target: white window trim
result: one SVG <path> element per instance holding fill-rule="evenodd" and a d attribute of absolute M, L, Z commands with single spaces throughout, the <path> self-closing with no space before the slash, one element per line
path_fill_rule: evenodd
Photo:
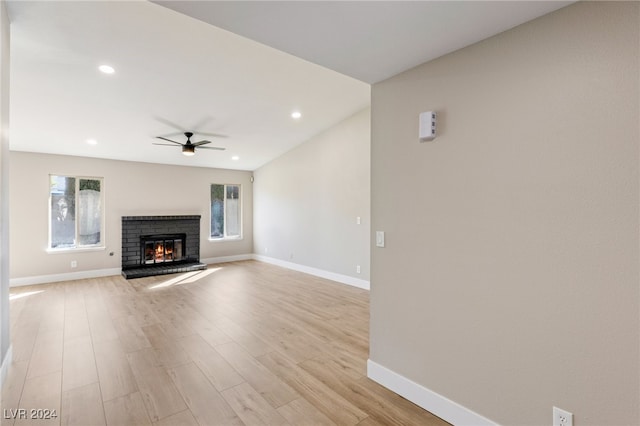
<path fill-rule="evenodd" d="M 221 243 L 235 241 L 240 241 L 244 239 L 244 222 L 243 218 L 244 200 L 243 201 L 244 196 L 243 185 L 238 183 L 211 183 L 209 186 L 209 220 L 208 241 L 214 243 Z M 240 201 L 239 215 L 240 223 L 240 236 L 225 236 L 221 238 L 211 238 L 211 216 L 213 212 L 211 210 L 211 185 L 222 185 L 225 187 L 223 191 L 226 197 L 226 186 L 238 186 L 240 195 L 239 199 Z M 224 223 L 224 234 L 226 234 L 227 221 L 225 220 Z"/>
<path fill-rule="evenodd" d="M 100 227 L 100 231 L 101 235 L 99 244 L 82 246 L 53 248 L 51 244 L 52 235 L 51 220 L 52 213 L 51 208 L 51 191 L 49 187 L 48 208 L 48 238 L 47 247 L 45 251 L 49 254 L 62 254 L 72 252 L 84 252 L 99 251 L 107 249 L 105 241 L 106 237 L 105 230 L 105 194 L 104 190 L 105 186 L 105 181 L 104 177 L 66 174 L 50 173 L 48 177 L 56 176 L 72 177 L 76 179 L 76 189 L 79 189 L 79 181 L 82 179 L 87 179 L 100 180 L 101 184 L 100 197 L 101 195 L 101 213 L 102 215 Z M 77 237 L 77 226 L 76 228 L 76 239 Z"/>

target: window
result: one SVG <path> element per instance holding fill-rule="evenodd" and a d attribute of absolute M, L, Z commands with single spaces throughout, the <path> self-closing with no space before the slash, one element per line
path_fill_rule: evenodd
<path fill-rule="evenodd" d="M 77 177 L 50 175 L 50 240 L 49 248 L 54 249 L 64 249 L 102 246 L 103 225 L 102 216 L 102 178 Z"/>
<path fill-rule="evenodd" d="M 219 240 L 222 239 L 237 239 L 241 238 L 241 216 L 240 185 L 211 184 L 211 219 L 210 238 Z"/>

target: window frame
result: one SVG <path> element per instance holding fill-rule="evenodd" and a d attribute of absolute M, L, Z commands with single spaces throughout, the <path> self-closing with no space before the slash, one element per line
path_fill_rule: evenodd
<path fill-rule="evenodd" d="M 243 185 L 238 183 L 211 183 L 209 186 L 209 225 L 208 240 L 211 242 L 219 242 L 238 241 L 243 239 L 244 224 L 243 215 Z M 224 221 L 223 237 L 212 237 L 212 226 L 213 212 L 211 194 L 212 186 L 214 185 L 223 186 L 224 202 L 223 207 Z M 239 236 L 227 236 L 227 223 L 226 194 L 228 186 L 234 186 L 238 187 L 238 197 L 239 205 L 238 209 L 239 229 Z"/>
<path fill-rule="evenodd" d="M 48 216 L 48 239 L 46 252 L 54 254 L 57 253 L 85 251 L 93 251 L 104 250 L 106 247 L 105 239 L 106 235 L 105 230 L 105 216 L 106 212 L 105 207 L 105 181 L 104 177 L 67 174 L 49 173 Z M 52 198 L 51 183 L 53 177 L 75 178 L 75 182 L 74 203 L 75 203 L 74 238 L 74 246 L 56 247 L 52 247 L 53 228 L 52 223 Z M 100 238 L 99 242 L 95 244 L 78 245 L 80 221 L 77 221 L 80 192 L 80 180 L 96 180 L 100 182 Z"/>

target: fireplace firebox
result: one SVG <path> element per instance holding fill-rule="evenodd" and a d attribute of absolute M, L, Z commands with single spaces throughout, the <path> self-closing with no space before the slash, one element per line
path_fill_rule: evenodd
<path fill-rule="evenodd" d="M 206 269 L 206 264 L 201 263 L 199 259 L 200 229 L 200 215 L 191 216 L 128 216 L 122 217 L 122 274 L 126 279 L 150 276 L 193 271 Z"/>
<path fill-rule="evenodd" d="M 185 242 L 186 234 L 155 235 L 146 235 L 141 237 L 141 246 L 142 252 L 141 256 L 142 264 L 146 265 L 153 264 L 161 264 L 174 263 L 183 261 L 186 246 Z"/>

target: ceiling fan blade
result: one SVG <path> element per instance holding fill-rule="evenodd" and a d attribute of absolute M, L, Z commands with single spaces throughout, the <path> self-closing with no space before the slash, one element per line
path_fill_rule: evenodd
<path fill-rule="evenodd" d="M 156 138 L 164 140 L 170 142 L 175 143 L 173 144 L 183 145 L 183 144 L 166 138 L 161 136 L 157 136 Z"/>
<path fill-rule="evenodd" d="M 211 143 L 212 142 L 207 140 L 203 140 L 198 142 L 193 142 L 192 145 L 197 146 L 198 146 Z"/>
<path fill-rule="evenodd" d="M 220 150 L 226 150 L 226 148 L 220 147 L 215 147 L 199 146 L 198 149 L 203 149 Z"/>
<path fill-rule="evenodd" d="M 193 124 L 190 128 L 195 129 L 199 129 L 207 126 L 210 122 L 215 121 L 214 117 L 209 115 L 205 115 L 198 122 Z"/>
<path fill-rule="evenodd" d="M 158 121 L 168 126 L 180 131 L 180 132 L 175 134 L 184 134 L 185 130 L 182 127 L 175 123 L 169 120 L 159 116 L 154 116 L 153 118 Z"/>
<path fill-rule="evenodd" d="M 201 136 L 205 136 L 223 138 L 228 138 L 228 135 L 215 133 L 196 132 L 193 133 Z"/>

